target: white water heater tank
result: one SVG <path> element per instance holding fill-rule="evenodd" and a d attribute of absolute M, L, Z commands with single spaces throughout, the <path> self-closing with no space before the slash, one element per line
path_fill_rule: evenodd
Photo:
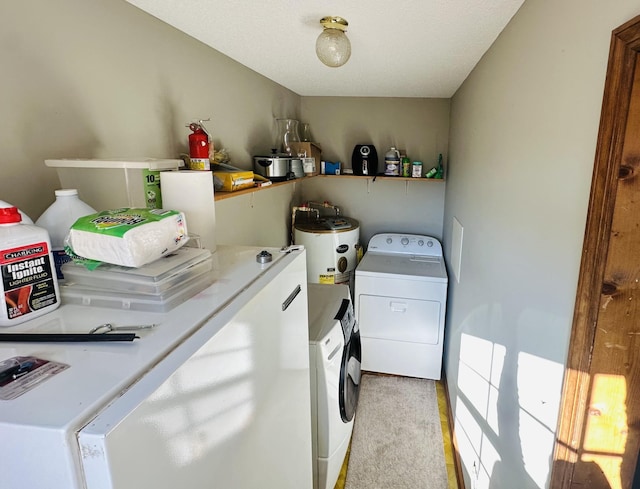
<path fill-rule="evenodd" d="M 344 284 L 351 285 L 352 279 L 357 263 L 357 246 L 359 242 L 359 223 L 354 219 L 341 216 L 333 216 L 299 221 L 294 224 L 294 244 L 303 245 L 307 251 L 307 278 L 309 283 L 334 284 Z"/>

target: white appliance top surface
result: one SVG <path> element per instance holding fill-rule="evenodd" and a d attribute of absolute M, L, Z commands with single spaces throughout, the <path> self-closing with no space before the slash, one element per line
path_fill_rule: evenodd
<path fill-rule="evenodd" d="M 0 343 L 0 360 L 18 356 L 32 356 L 69 365 L 69 368 L 45 381 L 16 399 L 0 401 L 0 425 L 7 424 L 30 426 L 40 428 L 64 429 L 91 418 L 105 403 L 112 399 L 205 322 L 211 319 L 240 292 L 274 268 L 281 269 L 291 261 L 286 254 L 275 248 L 219 246 L 212 256 L 214 261 L 213 284 L 186 302 L 165 313 L 154 313 L 103 308 L 63 305 L 51 313 L 15 326 L 0 328 L 0 333 L 26 332 L 69 333 L 87 333 L 95 326 L 107 322 L 117 325 L 157 324 L 152 330 L 135 332 L 140 338 L 130 342 L 88 343 Z M 256 255 L 265 249 L 273 255 L 273 261 L 266 264 L 257 264 Z M 293 251 L 290 258 L 303 252 Z"/>
<path fill-rule="evenodd" d="M 358 275 L 375 276 L 383 274 L 390 278 L 402 278 L 443 282 L 447 282 L 448 278 L 442 252 L 442 247 L 439 241 L 433 237 L 422 235 L 384 233 L 373 236 L 369 242 L 367 251 L 356 269 L 356 282 Z"/>
<path fill-rule="evenodd" d="M 343 299 L 350 299 L 349 289 L 347 285 L 343 284 L 322 284 L 308 283 L 308 290 L 309 332 L 309 339 L 310 343 L 315 343 L 324 339 L 330 332 L 332 328 L 336 326 L 337 320 L 334 319 L 341 306 Z"/>

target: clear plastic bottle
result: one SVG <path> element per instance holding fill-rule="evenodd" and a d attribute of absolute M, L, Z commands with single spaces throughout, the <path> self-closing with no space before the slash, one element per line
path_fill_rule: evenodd
<path fill-rule="evenodd" d="M 55 309 L 60 305 L 60 297 L 48 232 L 31 224 L 21 224 L 22 217 L 16 207 L 0 208 L 0 259 L 2 304 L 0 308 L 0 326 L 11 326 L 38 317 Z"/>
<path fill-rule="evenodd" d="M 96 210 L 84 202 L 80 200 L 77 189 L 62 189 L 55 191 L 56 199 L 36 221 L 35 225 L 45 229 L 49 232 L 57 276 L 58 280 L 62 281 L 64 278 L 61 269 L 62 265 L 72 259 L 64 251 L 64 241 L 71 227 L 78 218 L 91 214 L 96 213 Z"/>

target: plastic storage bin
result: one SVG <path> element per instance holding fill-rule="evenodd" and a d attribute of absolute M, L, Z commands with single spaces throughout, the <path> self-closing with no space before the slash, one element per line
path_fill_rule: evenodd
<path fill-rule="evenodd" d="M 63 303 L 88 306 L 163 313 L 167 312 L 208 287 L 215 281 L 213 272 L 205 273 L 191 281 L 187 286 L 174 287 L 158 295 L 144 294 L 136 294 L 128 292 L 119 292 L 88 287 L 77 284 L 63 285 L 59 287 Z"/>
<path fill-rule="evenodd" d="M 205 249 L 182 247 L 170 255 L 138 268 L 132 268 L 115 265 L 104 264 L 92 271 L 83 266 L 72 262 L 64 265 L 63 270 L 67 282 L 92 289 L 102 289 L 120 292 L 131 292 L 137 294 L 159 295 L 178 287 L 187 286 L 198 277 L 212 270 L 213 264 L 211 252 Z"/>
<path fill-rule="evenodd" d="M 62 187 L 78 189 L 82 199 L 98 211 L 127 207 L 152 208 L 162 208 L 162 197 L 160 189 L 160 172 L 177 170 L 183 165 L 183 161 L 178 159 L 152 159 L 110 160 L 91 159 L 87 160 L 77 159 L 49 159 L 44 161 L 46 166 L 56 168 Z"/>

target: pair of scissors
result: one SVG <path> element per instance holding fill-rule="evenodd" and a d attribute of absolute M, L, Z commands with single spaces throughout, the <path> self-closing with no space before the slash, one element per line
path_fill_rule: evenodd
<path fill-rule="evenodd" d="M 115 326 L 110 323 L 104 323 L 90 330 L 88 334 L 104 334 L 115 331 L 134 331 L 145 330 L 155 328 L 156 324 L 141 325 L 121 326 Z"/>

